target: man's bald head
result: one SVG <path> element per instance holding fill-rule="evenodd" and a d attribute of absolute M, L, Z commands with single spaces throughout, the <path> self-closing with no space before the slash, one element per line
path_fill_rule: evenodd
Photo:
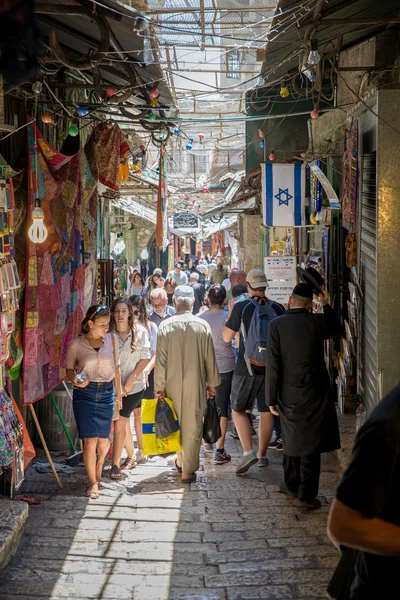
<path fill-rule="evenodd" d="M 240 284 L 245 285 L 246 283 L 246 274 L 244 271 L 237 269 L 232 269 L 230 273 L 229 280 L 230 278 L 231 287 L 233 287 L 236 285 Z"/>

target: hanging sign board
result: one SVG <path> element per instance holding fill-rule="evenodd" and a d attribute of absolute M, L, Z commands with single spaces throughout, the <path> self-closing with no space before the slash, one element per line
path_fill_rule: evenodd
<path fill-rule="evenodd" d="M 268 281 L 285 280 L 296 280 L 296 256 L 269 256 L 264 258 L 264 271 L 266 274 Z"/>
<path fill-rule="evenodd" d="M 197 229 L 199 225 L 197 216 L 191 213 L 177 213 L 173 215 L 173 229 Z"/>
<path fill-rule="evenodd" d="M 310 162 L 309 166 L 311 170 L 315 175 L 321 184 L 325 192 L 330 203 L 331 208 L 340 208 L 340 202 L 336 193 L 326 176 L 317 164 L 316 162 Z"/>
<path fill-rule="evenodd" d="M 289 281 L 273 281 L 269 282 L 269 286 L 266 293 L 267 293 L 268 298 L 281 304 L 287 304 L 289 297 L 292 293 L 293 289 L 296 285 L 296 279 Z"/>

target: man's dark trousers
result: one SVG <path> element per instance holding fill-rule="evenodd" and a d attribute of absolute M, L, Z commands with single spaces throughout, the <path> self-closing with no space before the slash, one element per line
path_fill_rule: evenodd
<path fill-rule="evenodd" d="M 300 501 L 312 501 L 317 497 L 319 485 L 321 455 L 319 454 L 309 456 L 295 457 L 291 457 L 284 454 L 283 458 L 283 462 L 285 485 L 289 490 L 297 495 Z"/>

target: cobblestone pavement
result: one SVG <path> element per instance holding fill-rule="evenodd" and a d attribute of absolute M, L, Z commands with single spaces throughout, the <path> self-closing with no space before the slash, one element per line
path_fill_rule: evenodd
<path fill-rule="evenodd" d="M 230 439 L 227 445 L 233 457 L 232 465 L 212 465 L 212 454 L 203 454 L 197 483 L 183 487 L 170 459 L 158 457 L 136 468 L 120 483 L 111 482 L 105 470 L 100 500 L 90 501 L 83 496 L 84 474 L 82 467 L 77 467 L 75 476 L 62 476 L 64 490 L 58 492 L 50 475 L 31 475 L 23 491 L 42 499 L 42 505 L 31 507 L 20 551 L 0 577 L 1 600 L 41 599 L 120 600 L 209 600 L 292 599 L 323 600 L 326 587 L 339 556 L 326 535 L 327 514 L 338 478 L 336 457 L 329 455 L 324 459 L 320 495 L 324 505 L 320 510 L 308 512 L 298 506 L 296 499 L 290 499 L 278 492 L 278 484 L 281 478 L 281 452 L 270 452 L 271 465 L 265 469 L 254 467 L 243 477 L 235 476 L 234 470 L 240 456 L 239 443 Z"/>

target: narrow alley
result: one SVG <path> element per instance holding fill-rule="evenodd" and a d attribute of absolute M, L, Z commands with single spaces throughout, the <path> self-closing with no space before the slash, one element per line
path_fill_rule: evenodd
<path fill-rule="evenodd" d="M 335 455 L 326 455 L 321 476 L 320 496 L 323 508 L 310 512 L 298 507 L 297 500 L 288 498 L 277 490 L 282 473 L 280 452 L 270 452 L 270 466 L 265 469 L 254 467 L 243 477 L 234 476 L 235 465 L 241 456 L 239 443 L 229 437 L 228 448 L 232 455 L 232 464 L 220 466 L 212 465 L 212 454 L 203 454 L 197 482 L 189 487 L 182 485 L 171 460 L 159 457 L 137 467 L 120 483 L 111 482 L 105 469 L 100 500 L 92 501 L 82 497 L 83 467 L 77 468 L 78 475 L 62 476 L 64 490 L 50 494 L 39 493 L 53 486 L 52 475 L 29 476 L 24 488 L 31 496 L 42 499 L 41 506 L 31 506 L 19 552 L 0 577 L 1 600 L 37 599 L 44 600 L 78 599 L 127 600 L 211 600 L 290 599 L 323 600 L 326 586 L 338 561 L 338 553 L 326 536 L 326 523 L 329 505 L 338 479 L 338 465 Z"/>

